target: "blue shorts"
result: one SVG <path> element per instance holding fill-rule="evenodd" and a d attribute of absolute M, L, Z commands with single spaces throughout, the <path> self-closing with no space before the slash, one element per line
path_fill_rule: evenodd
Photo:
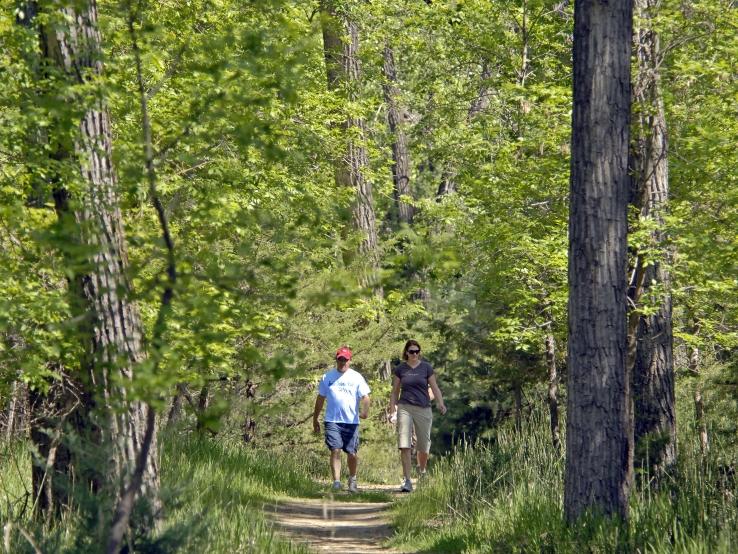
<path fill-rule="evenodd" d="M 335 450 L 340 449 L 349 454 L 356 454 L 359 446 L 359 424 L 353 424 L 330 422 L 324 422 L 325 432 L 325 443 L 330 450 Z"/>

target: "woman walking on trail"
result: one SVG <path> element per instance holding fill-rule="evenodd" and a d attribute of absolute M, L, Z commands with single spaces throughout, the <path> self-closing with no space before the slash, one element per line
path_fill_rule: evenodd
<path fill-rule="evenodd" d="M 398 442 L 404 477 L 401 492 L 412 492 L 411 467 L 411 453 L 413 428 L 417 438 L 417 460 L 421 477 L 425 476 L 430 449 L 430 436 L 432 421 L 431 400 L 430 391 L 432 393 L 442 416 L 447 410 L 431 364 L 421 358 L 421 348 L 418 342 L 411 339 L 406 342 L 402 357 L 404 361 L 395 368 L 390 403 L 391 418 L 397 421 Z"/>

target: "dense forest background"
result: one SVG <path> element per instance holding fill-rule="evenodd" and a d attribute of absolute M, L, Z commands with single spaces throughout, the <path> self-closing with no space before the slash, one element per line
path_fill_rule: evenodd
<path fill-rule="evenodd" d="M 535 516 L 561 527 L 569 372 L 570 330 L 570 208 L 572 201 L 572 124 L 576 2 L 540 0 L 119 1 L 3 1 L 0 29 L 0 415 L 0 500 L 6 547 L 46 542 L 48 551 L 172 549 L 187 522 L 188 507 L 172 508 L 170 475 L 215 451 L 221 459 L 243 455 L 302 459 L 310 476 L 327 472 L 320 443 L 309 436 L 315 384 L 340 344 L 348 344 L 373 389 L 372 416 L 364 431 L 367 479 L 394 479 L 395 453 L 386 411 L 391 371 L 408 337 L 417 339 L 436 370 L 450 411 L 434 425 L 434 454 L 448 477 L 541 463 L 552 505 Z M 590 540 L 620 540 L 623 548 L 730 549 L 737 509 L 735 492 L 738 338 L 738 4 L 727 0 L 635 0 L 630 46 L 627 248 L 623 270 L 631 409 L 633 491 L 631 522 L 669 498 L 680 499 L 654 528 L 692 520 L 677 510 L 701 494 L 693 525 L 674 529 L 661 547 L 636 535 L 566 531 L 529 542 L 521 528 L 507 537 L 525 551 L 580 547 Z M 499 488 L 519 481 L 470 478 L 453 486 L 470 492 L 462 503 L 426 502 L 460 526 L 491 519 Z M 486 528 L 447 549 L 475 551 L 474 540 L 489 545 L 500 529 Z M 429 529 L 400 512 L 397 522 L 409 542 Z M 170 512 L 168 536 L 155 521 Z M 567 520 L 576 519 L 568 497 Z"/>

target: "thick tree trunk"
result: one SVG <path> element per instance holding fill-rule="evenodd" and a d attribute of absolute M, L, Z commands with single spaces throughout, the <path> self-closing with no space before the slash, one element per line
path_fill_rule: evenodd
<path fill-rule="evenodd" d="M 635 275 L 630 287 L 631 309 L 637 309 L 639 300 L 649 295 L 655 284 L 662 288 L 652 300 L 659 307 L 655 312 L 646 316 L 631 315 L 629 333 L 629 365 L 632 369 L 635 453 L 635 463 L 640 467 L 649 467 L 651 475 L 658 477 L 676 463 L 676 420 L 673 355 L 672 309 L 668 263 L 668 253 L 663 245 L 663 216 L 667 206 L 669 192 L 666 125 L 659 73 L 660 48 L 658 36 L 651 26 L 659 0 L 634 0 L 641 26 L 636 33 L 636 56 L 638 73 L 633 90 L 633 101 L 638 107 L 635 129 L 637 134 L 633 150 L 633 202 L 640 211 L 642 220 L 652 220 L 656 225 L 650 236 L 649 256 L 653 257 L 653 251 L 662 253 L 653 260 L 645 261 L 643 252 L 637 252 Z"/>
<path fill-rule="evenodd" d="M 371 183 L 366 176 L 368 165 L 365 122 L 362 117 L 350 114 L 344 124 L 346 147 L 345 153 L 336 163 L 336 182 L 339 187 L 349 187 L 355 191 L 356 197 L 353 207 L 353 226 L 361 235 L 360 252 L 367 261 L 368 268 L 362 279 L 364 285 L 374 285 L 377 278 L 377 269 L 379 264 L 378 241 Z M 345 94 L 348 101 L 353 102 L 357 100 L 361 76 L 361 72 L 358 54 L 359 42 L 357 25 L 350 16 L 337 8 L 333 0 L 321 0 L 322 27 L 328 86 L 329 90 Z"/>
<path fill-rule="evenodd" d="M 662 303 L 657 312 L 646 317 L 642 317 L 638 331 L 638 347 L 633 373 L 634 438 L 636 442 L 636 464 L 641 467 L 649 466 L 652 475 L 657 476 L 668 470 L 676 461 L 676 421 L 675 388 L 672 347 L 673 342 L 671 322 L 671 299 L 667 298 Z"/>
<path fill-rule="evenodd" d="M 110 118 L 104 101 L 79 98 L 79 102 L 88 104 L 75 135 L 75 155 L 79 164 L 80 193 L 73 196 L 65 189 L 56 189 L 54 196 L 65 242 L 78 244 L 85 253 L 85 260 L 75 259 L 70 252 L 68 260 L 77 270 L 70 286 L 74 310 L 82 322 L 78 328 L 85 354 L 81 366 L 85 398 L 90 404 L 74 422 L 81 437 L 97 442 L 97 459 L 88 466 L 97 468 L 97 476 L 91 480 L 115 487 L 111 492 L 113 496 L 122 494 L 132 478 L 140 452 L 150 437 L 139 493 L 157 510 L 159 482 L 156 447 L 156 425 L 146 425 L 152 421 L 149 407 L 142 402 L 129 400 L 127 386 L 133 377 L 133 368 L 145 358 L 142 342 L 142 328 L 137 309 L 130 299 L 130 284 L 127 276 L 128 260 L 113 163 Z M 59 23 L 40 30 L 45 59 L 65 76 L 71 85 L 91 83 L 103 73 L 101 45 L 95 0 L 89 0 L 70 7 L 60 7 L 51 19 L 61 16 Z"/>
<path fill-rule="evenodd" d="M 545 338 L 545 342 L 546 362 L 548 370 L 548 393 L 547 397 L 550 416 L 550 425 L 553 447 L 558 451 L 561 447 L 559 423 L 558 390 L 558 377 L 555 356 L 555 340 L 553 335 L 549 334 Z"/>
<path fill-rule="evenodd" d="M 402 112 L 398 103 L 400 95 L 397 85 L 397 76 L 393 50 L 387 43 L 383 51 L 384 61 L 383 66 L 384 76 L 383 91 L 388 113 L 388 125 L 393 138 L 392 146 L 393 164 L 392 170 L 394 209 L 396 214 L 395 219 L 397 223 L 410 225 L 413 219 L 414 209 L 412 205 L 402 200 L 402 197 L 412 197 L 412 192 L 410 184 L 409 153 L 406 136 L 404 130 Z"/>
<path fill-rule="evenodd" d="M 630 112 L 630 62 L 632 31 L 632 5 L 629 0 L 608 3 L 580 0 L 575 5 L 571 183 L 569 230 L 569 313 L 568 386 L 564 512 L 568 521 L 572 522 L 588 511 L 627 518 L 632 469 L 626 364 L 626 280 L 629 122 Z"/>

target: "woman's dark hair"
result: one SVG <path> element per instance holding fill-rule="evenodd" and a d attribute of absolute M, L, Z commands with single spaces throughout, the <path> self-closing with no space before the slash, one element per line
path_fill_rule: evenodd
<path fill-rule="evenodd" d="M 416 340 L 412 339 L 411 339 L 406 342 L 406 343 L 403 350 L 402 357 L 403 360 L 407 361 L 408 357 L 407 351 L 411 346 L 415 346 L 420 350 L 422 350 L 420 345 Z"/>

